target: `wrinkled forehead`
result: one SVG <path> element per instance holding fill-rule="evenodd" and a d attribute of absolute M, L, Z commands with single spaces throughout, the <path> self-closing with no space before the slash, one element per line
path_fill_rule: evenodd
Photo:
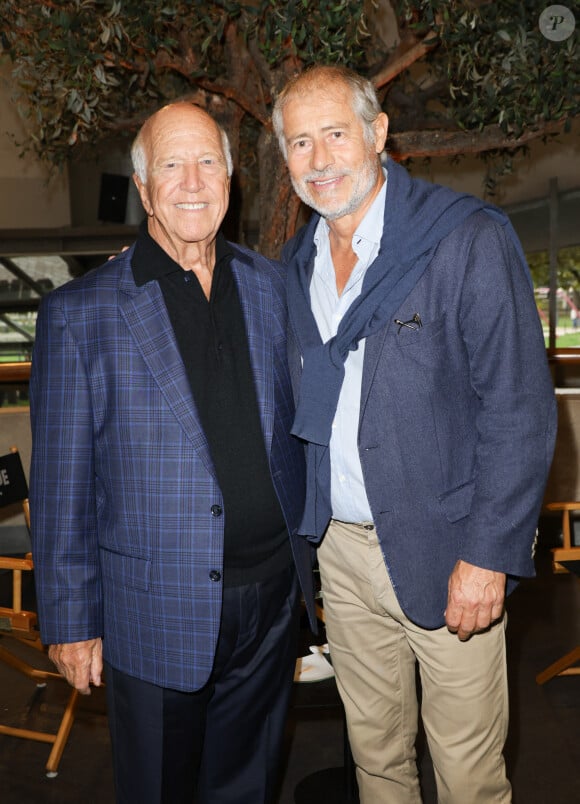
<path fill-rule="evenodd" d="M 170 147 L 178 147 L 193 151 L 202 150 L 211 150 L 223 155 L 223 147 L 220 131 L 214 120 L 203 110 L 190 103 L 180 103 L 165 107 L 150 118 L 147 129 L 143 132 L 145 145 L 153 156 L 159 151 L 163 151 Z"/>
<path fill-rule="evenodd" d="M 324 84 L 289 95 L 282 111 L 282 124 L 284 135 L 287 141 L 336 128 L 358 129 L 361 125 L 353 104 L 350 88 L 341 83 L 337 83 L 335 87 Z"/>
<path fill-rule="evenodd" d="M 286 103 L 311 101 L 315 100 L 330 101 L 337 103 L 343 103 L 351 107 L 353 99 L 351 88 L 341 78 L 334 75 L 330 76 L 322 74 L 310 76 L 306 75 L 304 76 L 292 86 L 287 95 Z"/>

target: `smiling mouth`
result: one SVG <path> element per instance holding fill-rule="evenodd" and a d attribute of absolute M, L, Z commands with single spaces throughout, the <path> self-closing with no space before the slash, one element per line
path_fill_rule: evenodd
<path fill-rule="evenodd" d="M 208 204 L 204 202 L 191 203 L 187 203 L 179 203 L 175 205 L 179 209 L 191 211 L 201 210 L 207 208 Z"/>
<path fill-rule="evenodd" d="M 314 187 L 318 189 L 323 189 L 326 187 L 330 187 L 336 184 L 342 177 L 340 176 L 333 176 L 333 177 L 322 179 L 311 179 L 307 181 Z"/>

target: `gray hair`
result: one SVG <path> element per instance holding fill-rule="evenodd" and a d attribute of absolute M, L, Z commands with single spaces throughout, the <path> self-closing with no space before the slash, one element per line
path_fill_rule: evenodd
<path fill-rule="evenodd" d="M 296 96 L 306 95 L 310 89 L 319 88 L 327 89 L 331 92 L 330 86 L 332 82 L 340 82 L 350 89 L 352 97 L 352 107 L 355 114 L 361 121 L 363 128 L 365 140 L 369 144 L 374 142 L 374 133 L 373 124 L 382 110 L 372 83 L 367 79 L 345 67 L 337 65 L 315 65 L 290 79 L 279 95 L 274 105 L 272 116 L 272 125 L 284 158 L 287 159 L 287 149 L 283 126 L 283 111 L 289 100 Z"/>
<path fill-rule="evenodd" d="M 149 122 L 154 114 L 143 123 L 132 144 L 130 153 L 134 172 L 145 185 L 147 179 L 147 158 L 144 139 L 144 134 Z M 233 161 L 231 153 L 231 148 L 228 136 L 224 128 L 214 120 L 220 134 L 223 153 L 226 161 L 227 174 L 229 178 L 233 173 Z M 167 106 L 176 105 L 187 101 L 177 101 L 173 104 Z M 199 107 L 201 111 L 206 111 Z"/>

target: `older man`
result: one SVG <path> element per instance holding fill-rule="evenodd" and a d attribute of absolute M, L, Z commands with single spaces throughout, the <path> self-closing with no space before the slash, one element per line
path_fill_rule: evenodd
<path fill-rule="evenodd" d="M 380 163 L 389 124 L 368 81 L 346 69 L 318 66 L 291 80 L 276 102 L 273 121 L 297 194 L 318 213 L 287 247 L 291 365 L 299 392 L 294 432 L 308 444 L 307 506 L 300 531 L 321 543 L 318 551 L 329 644 L 346 715 L 363 804 L 411 804 L 420 800 L 415 754 L 418 712 L 415 669 L 418 662 L 422 685 L 422 714 L 442 804 L 506 804 L 512 797 L 502 754 L 508 719 L 503 600 L 518 576 L 533 575 L 533 539 L 554 442 L 555 401 L 530 280 L 520 245 L 505 215 L 476 199 L 413 179 L 392 160 Z"/>
<path fill-rule="evenodd" d="M 295 536 L 304 501 L 302 446 L 288 435 L 294 414 L 286 357 L 284 277 L 279 266 L 226 241 L 219 231 L 228 205 L 232 164 L 226 135 L 204 111 L 189 102 L 177 102 L 158 111 L 143 124 L 132 149 L 136 181 L 147 217 L 133 246 L 113 261 L 51 293 L 39 311 L 31 381 L 32 454 L 31 485 L 32 534 L 42 636 L 57 667 L 81 693 L 100 683 L 104 659 L 117 800 L 129 804 L 254 803 L 271 801 L 296 653 L 297 571 L 307 601 L 312 601 L 310 547 Z"/>

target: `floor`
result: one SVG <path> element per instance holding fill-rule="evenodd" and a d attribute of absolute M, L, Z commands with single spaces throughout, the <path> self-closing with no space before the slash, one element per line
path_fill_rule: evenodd
<path fill-rule="evenodd" d="M 539 687 L 534 676 L 580 642 L 580 585 L 574 575 L 555 575 L 551 572 L 549 548 L 556 537 L 552 520 L 542 528 L 537 560 L 538 577 L 523 582 L 508 600 L 508 655 L 511 683 L 511 722 L 506 754 L 516 804 L 556 804 L 580 801 L 580 676 L 558 677 Z M 81 699 L 73 728 L 56 778 L 47 779 L 43 769 L 50 749 L 47 745 L 0 735 L 0 801 L 4 804 L 114 804 L 104 695 L 96 689 L 90 697 Z M 331 804 L 357 801 L 350 763 L 345 761 L 345 745 L 342 712 L 333 679 L 296 685 L 288 723 L 284 770 L 277 804 L 309 804 L 320 801 Z M 66 685 L 55 682 L 38 692 L 32 682 L 0 663 L 0 720 L 11 725 L 53 728 L 66 696 Z M 419 747 L 424 804 L 435 804 L 436 798 L 429 756 L 421 741 Z M 314 637 L 304 628 L 301 637 L 301 652 L 306 653 Z M 0 574 L 0 599 L 6 595 L 6 574 Z"/>

